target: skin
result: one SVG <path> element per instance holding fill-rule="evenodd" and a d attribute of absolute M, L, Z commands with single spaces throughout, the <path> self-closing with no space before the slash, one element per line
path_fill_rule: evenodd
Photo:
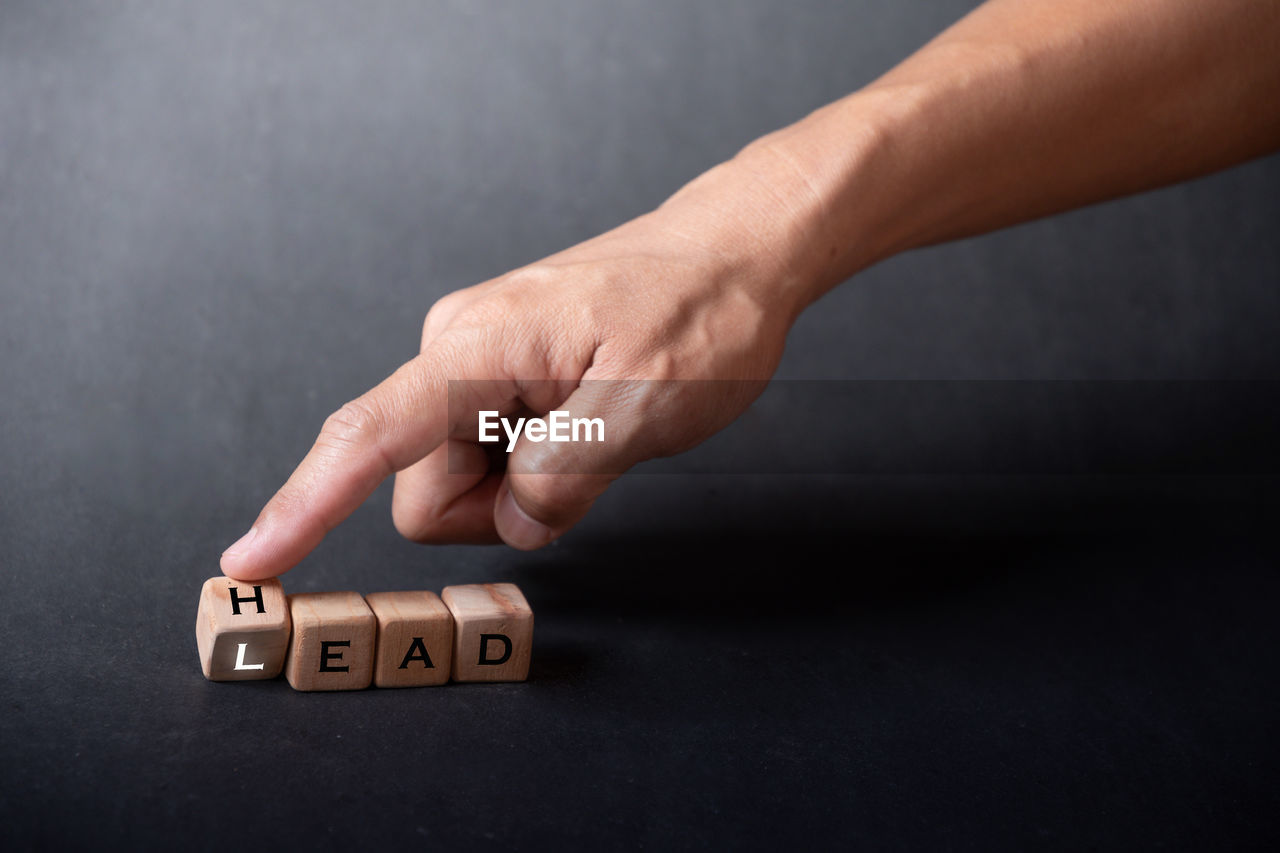
<path fill-rule="evenodd" d="M 794 319 L 823 293 L 872 264 L 901 251 L 974 234 L 1221 169 L 1280 148 L 1280 3 L 1260 0 L 990 0 L 873 84 L 753 143 L 682 188 L 656 210 L 549 258 L 440 299 L 425 318 L 420 355 L 327 419 L 314 446 L 245 536 L 222 555 L 223 572 L 246 581 L 282 574 L 302 559 L 389 475 L 396 474 L 392 516 L 401 534 L 420 542 L 504 542 L 519 549 L 538 549 L 573 526 L 620 472 L 645 459 L 677 453 L 698 444 L 740 415 L 773 375 Z M 556 408 L 603 418 L 611 431 L 605 445 L 521 443 L 498 471 L 475 439 L 475 410 L 541 414 Z M 447 405 L 449 379 L 483 379 L 464 407 Z M 608 394 L 594 379 L 738 380 L 713 383 L 637 383 Z"/>

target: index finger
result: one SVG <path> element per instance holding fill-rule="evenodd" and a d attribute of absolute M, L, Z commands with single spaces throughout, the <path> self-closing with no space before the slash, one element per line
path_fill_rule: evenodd
<path fill-rule="evenodd" d="M 475 363 L 475 353 L 465 364 L 457 348 L 431 348 L 398 368 L 392 375 L 327 418 L 313 446 L 283 486 L 265 506 L 248 532 L 222 554 L 221 567 L 224 574 L 246 581 L 281 575 L 311 552 L 329 531 L 350 515 L 387 476 L 416 462 L 442 443 L 453 429 L 448 407 L 448 380 L 472 374 L 483 365 Z"/>

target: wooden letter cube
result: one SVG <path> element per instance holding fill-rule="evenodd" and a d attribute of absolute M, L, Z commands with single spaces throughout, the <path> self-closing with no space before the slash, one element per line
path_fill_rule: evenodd
<path fill-rule="evenodd" d="M 275 579 L 247 582 L 221 576 L 208 579 L 202 587 L 197 617 L 196 636 L 202 670 L 206 678 L 215 681 L 228 681 L 270 679 L 279 675 L 284 663 L 290 635 L 291 618 L 281 584 Z"/>
<path fill-rule="evenodd" d="M 452 677 L 455 682 L 523 681 L 527 679 L 532 649 L 533 613 L 520 590 L 513 583 L 447 586 L 440 596 L 452 613 L 455 626 Z"/>
<path fill-rule="evenodd" d="M 375 616 L 357 592 L 324 592 L 287 596 L 294 630 L 285 668 L 286 677 L 293 689 L 301 691 L 356 690 L 367 688 L 372 680 L 374 656 Z"/>
<path fill-rule="evenodd" d="M 427 591 L 381 592 L 366 595 L 364 599 L 376 617 L 377 629 L 374 675 L 374 684 L 378 687 L 406 687 L 439 685 L 448 682 L 451 669 L 453 644 L 453 618 L 449 610 L 435 593 Z"/>

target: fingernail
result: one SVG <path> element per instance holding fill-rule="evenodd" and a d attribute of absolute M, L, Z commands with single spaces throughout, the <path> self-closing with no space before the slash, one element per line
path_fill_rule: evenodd
<path fill-rule="evenodd" d="M 532 550 L 547 544 L 554 534 L 551 529 L 532 518 L 520 508 L 509 489 L 500 501 L 498 511 L 498 529 L 507 543 L 521 550 Z"/>
<path fill-rule="evenodd" d="M 254 526 L 238 540 L 230 546 L 223 552 L 223 556 L 227 556 L 236 557 L 248 550 L 251 543 L 256 537 L 258 533 L 258 528 Z"/>

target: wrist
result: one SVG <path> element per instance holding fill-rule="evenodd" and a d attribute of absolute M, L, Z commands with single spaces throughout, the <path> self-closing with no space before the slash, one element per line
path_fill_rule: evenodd
<path fill-rule="evenodd" d="M 697 176 L 663 203 L 652 215 L 669 234 L 700 245 L 712 260 L 714 280 L 729 282 L 771 313 L 794 319 L 818 294 L 814 292 L 824 272 L 819 235 L 824 222 L 820 203 L 806 186 L 806 178 L 783 155 L 765 150 L 749 149 Z"/>
<path fill-rule="evenodd" d="M 904 187 L 885 180 L 883 167 L 889 160 L 891 131 L 910 110 L 901 100 L 892 103 L 884 93 L 865 90 L 815 112 L 796 123 L 754 141 L 732 158 L 703 174 L 677 192 L 659 209 L 664 213 L 695 206 L 708 214 L 710 229 L 702 232 L 735 264 L 750 265 L 777 306 L 796 315 L 831 288 L 865 268 L 907 247 L 910 226 L 896 201 Z"/>
<path fill-rule="evenodd" d="M 805 254 L 811 263 L 809 302 L 867 267 L 918 244 L 919 217 L 936 185 L 931 186 L 906 154 L 919 130 L 927 96 L 917 87 L 867 88 L 815 111 L 799 121 L 755 141 L 739 154 L 739 159 L 771 157 L 791 162 L 793 171 L 801 180 L 809 201 L 802 209 L 807 218 Z"/>

